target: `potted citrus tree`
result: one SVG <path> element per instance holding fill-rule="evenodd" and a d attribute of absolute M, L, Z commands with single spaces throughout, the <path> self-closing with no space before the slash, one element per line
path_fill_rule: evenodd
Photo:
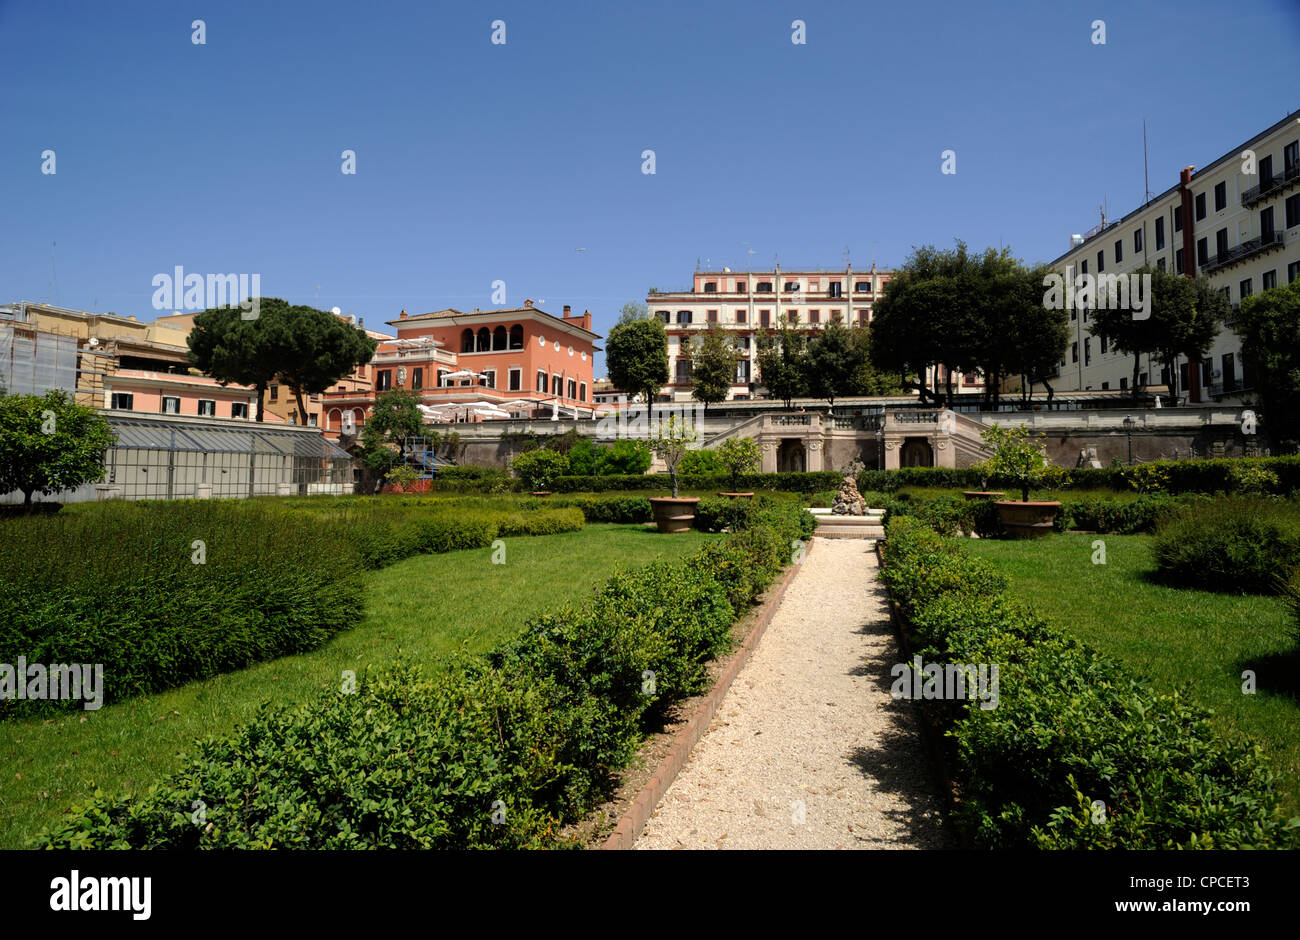
<path fill-rule="evenodd" d="M 568 458 L 556 451 L 545 448 L 540 448 L 517 455 L 512 462 L 512 467 L 524 482 L 526 488 L 536 496 L 550 496 L 548 487 L 568 470 Z"/>
<path fill-rule="evenodd" d="M 980 490 L 963 491 L 963 496 L 969 501 L 992 498 L 996 499 L 1005 496 L 1005 491 L 989 490 L 989 478 L 992 473 L 992 469 L 988 460 L 975 463 L 969 469 L 979 475 L 980 483 Z"/>
<path fill-rule="evenodd" d="M 718 496 L 752 498 L 753 492 L 739 492 L 739 478 L 742 474 L 752 472 L 758 468 L 761 456 L 757 442 L 751 438 L 733 438 L 724 441 L 718 446 L 717 451 L 719 461 L 730 476 L 731 488 L 730 492 L 719 492 Z"/>
<path fill-rule="evenodd" d="M 1021 492 L 1021 500 L 995 500 L 997 511 L 1004 532 L 1012 538 L 1028 538 L 1039 537 L 1052 531 L 1054 519 L 1061 506 L 1059 501 L 1029 500 L 1029 490 L 1043 478 L 1047 462 L 1044 445 L 1044 436 L 1031 437 L 1028 427 L 1023 425 L 1004 429 L 995 423 L 982 433 L 983 440 L 994 452 L 987 462 L 991 475 L 1014 484 Z"/>
<path fill-rule="evenodd" d="M 670 475 L 672 487 L 672 496 L 651 498 L 651 502 L 655 521 L 661 532 L 672 533 L 684 532 L 691 528 L 699 501 L 699 497 L 679 497 L 678 468 L 689 447 L 696 439 L 695 431 L 683 421 L 679 422 L 675 415 L 670 415 L 667 425 L 660 424 L 654 437 L 650 442 L 651 451 L 663 460 Z"/>

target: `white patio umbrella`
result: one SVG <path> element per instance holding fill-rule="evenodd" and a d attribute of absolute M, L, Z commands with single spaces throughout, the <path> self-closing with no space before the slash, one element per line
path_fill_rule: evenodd
<path fill-rule="evenodd" d="M 448 373 L 442 377 L 446 380 L 475 379 L 480 379 L 486 377 L 482 374 L 467 370 L 459 370 L 454 372 Z"/>

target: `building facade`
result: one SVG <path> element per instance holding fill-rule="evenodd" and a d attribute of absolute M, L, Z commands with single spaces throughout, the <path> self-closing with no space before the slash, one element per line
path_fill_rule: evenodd
<path fill-rule="evenodd" d="M 1210 277 L 1212 285 L 1224 292 L 1235 309 L 1250 294 L 1286 284 L 1300 277 L 1300 121 L 1296 112 L 1200 169 L 1183 168 L 1178 183 L 1117 221 L 1106 222 L 1082 236 L 1073 236 L 1070 250 L 1051 263 L 1066 279 L 1129 274 L 1146 265 L 1158 270 Z M 1240 339 L 1228 323 L 1201 362 L 1189 365 L 1184 356 L 1177 361 L 1175 377 L 1154 357 L 1141 356 L 1138 380 L 1140 387 L 1170 386 L 1175 379 L 1187 401 L 1234 401 L 1250 391 L 1250 376 L 1243 368 Z M 1059 390 L 1128 390 L 1132 378 L 1133 356 L 1117 352 L 1104 338 L 1089 334 L 1089 311 L 1070 310 L 1071 336 L 1055 387 Z"/>

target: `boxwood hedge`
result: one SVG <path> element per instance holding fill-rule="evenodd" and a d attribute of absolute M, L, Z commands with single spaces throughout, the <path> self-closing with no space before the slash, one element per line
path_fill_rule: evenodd
<path fill-rule="evenodd" d="M 1257 745 L 1214 732 L 1206 712 L 1178 692 L 1159 692 L 1126 672 L 1117 662 L 1064 634 L 1009 597 L 1005 580 L 988 562 L 965 555 L 956 542 L 942 538 L 917 518 L 899 517 L 889 521 L 883 576 L 904 614 L 911 638 L 925 662 L 998 665 L 1000 685 L 998 707 L 986 710 L 976 702 L 924 702 L 943 731 L 958 796 L 953 818 L 975 846 L 987 848 L 1258 848 L 1294 846 L 1297 820 L 1286 826 L 1278 816 L 1270 772 Z"/>

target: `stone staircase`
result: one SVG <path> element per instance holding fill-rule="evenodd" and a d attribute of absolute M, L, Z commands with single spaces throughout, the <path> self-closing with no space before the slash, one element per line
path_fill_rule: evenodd
<path fill-rule="evenodd" d="M 829 509 L 811 509 L 807 510 L 819 521 L 813 537 L 828 538 L 879 539 L 884 537 L 883 518 L 885 510 L 868 508 L 864 516 L 836 515 Z"/>

